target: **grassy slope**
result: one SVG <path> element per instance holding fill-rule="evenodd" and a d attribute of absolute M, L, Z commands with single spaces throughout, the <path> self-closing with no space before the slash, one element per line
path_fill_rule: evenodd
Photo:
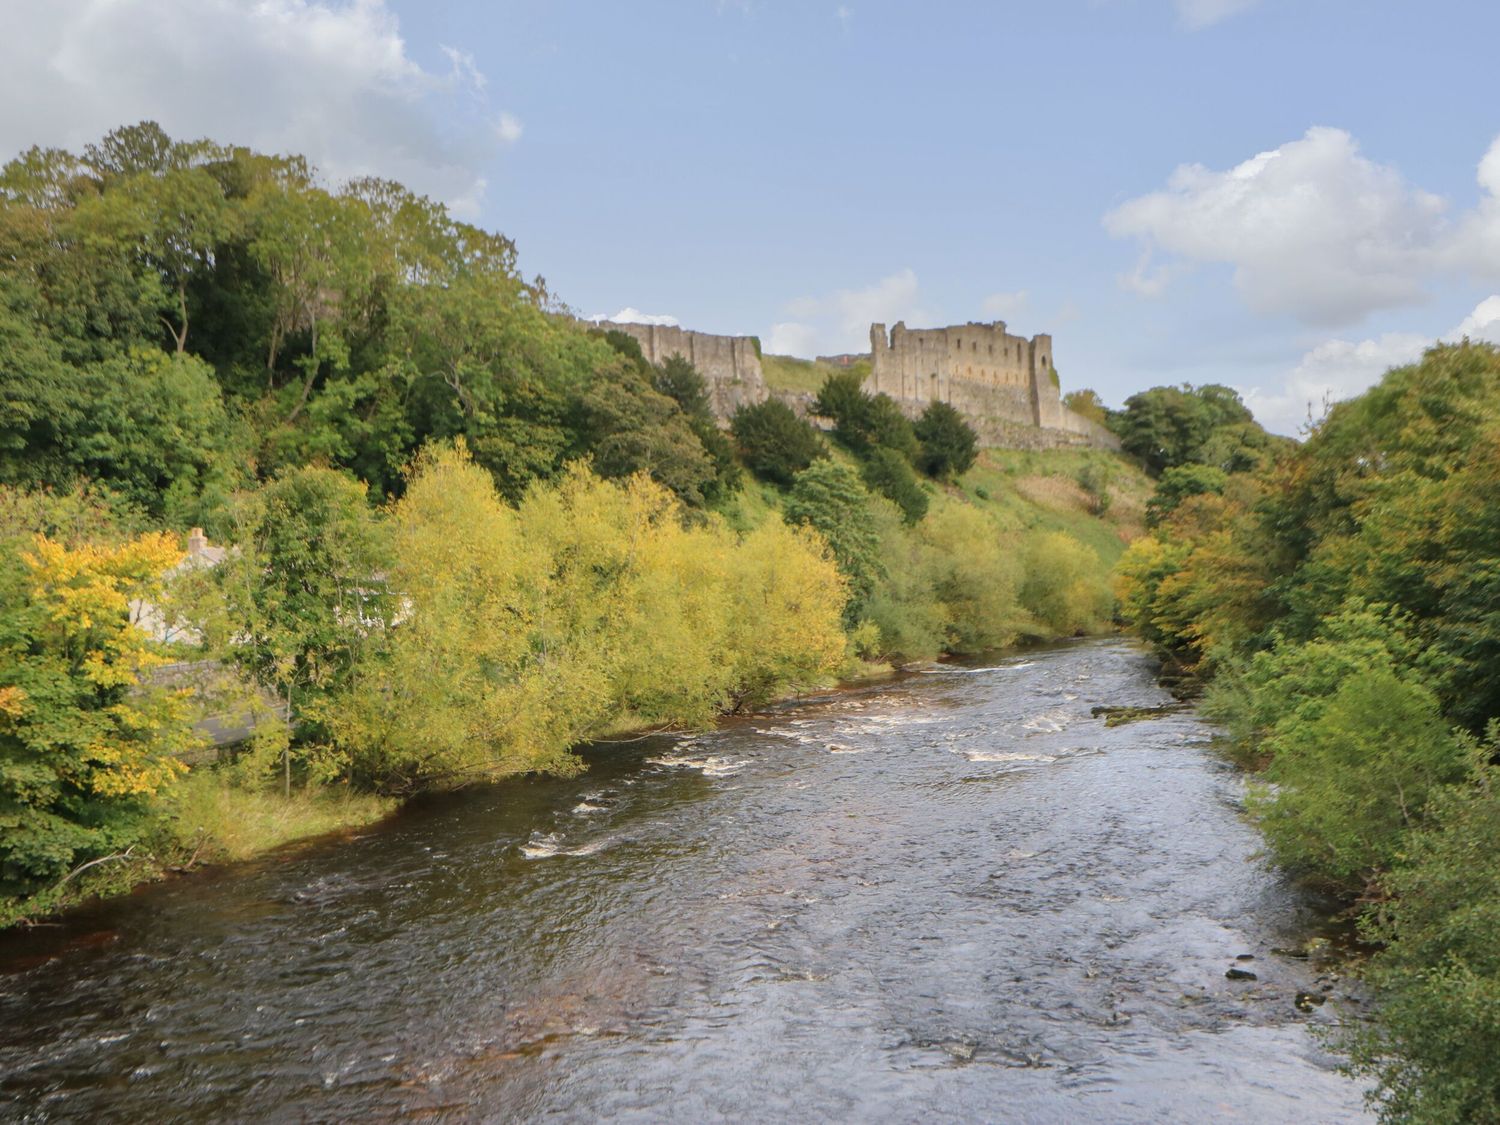
<path fill-rule="evenodd" d="M 1067 449 L 1032 452 L 984 449 L 974 467 L 954 486 L 940 487 L 925 483 L 935 507 L 944 503 L 969 503 L 996 514 L 1004 526 L 1067 533 L 1094 549 L 1108 566 L 1113 566 L 1130 541 L 1142 533 L 1144 505 L 1152 490 L 1151 480 L 1127 459 L 1103 451 Z M 743 532 L 756 526 L 784 503 L 781 492 L 746 473 L 743 492 L 723 510 L 731 526 Z M 1089 499 L 1076 482 L 1079 471 L 1091 460 L 1108 466 L 1112 473 L 1109 510 L 1101 517 L 1091 514 Z M 836 446 L 832 455 L 853 464 L 853 458 Z"/>
<path fill-rule="evenodd" d="M 959 481 L 959 489 L 968 500 L 997 512 L 1024 527 L 1067 532 L 1094 549 L 1112 567 L 1130 541 L 1143 533 L 1144 506 L 1152 491 L 1152 482 L 1139 468 L 1125 458 L 1104 451 L 1076 449 L 1021 451 L 991 449 L 982 452 L 978 461 Z M 1109 510 L 1101 517 L 1091 514 L 1088 497 L 1077 484 L 1077 474 L 1090 461 L 1108 466 L 1111 474 Z"/>
<path fill-rule="evenodd" d="M 848 369 L 789 356 L 762 354 L 761 359 L 763 377 L 770 388 L 776 390 L 815 393 L 819 390 L 829 374 L 847 370 L 867 375 L 869 370 L 869 361 L 859 361 Z"/>

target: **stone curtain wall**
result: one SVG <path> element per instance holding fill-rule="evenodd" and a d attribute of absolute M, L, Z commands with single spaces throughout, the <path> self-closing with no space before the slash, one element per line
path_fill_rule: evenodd
<path fill-rule="evenodd" d="M 1052 377 L 1052 338 L 1045 334 L 1028 339 L 1007 333 L 1004 322 L 912 330 L 899 322 L 887 333 L 884 324 L 871 325 L 872 369 L 864 387 L 872 393 L 886 393 L 915 417 L 935 398 L 949 403 L 969 418 L 987 445 L 1030 449 L 1084 446 L 1119 449 L 1118 439 L 1103 427 L 1064 408 Z M 645 359 L 659 365 L 674 354 L 683 356 L 705 377 L 716 417 L 725 424 L 739 406 L 763 401 L 769 396 L 754 339 L 707 334 L 671 326 L 600 322 L 593 327 L 624 332 L 639 342 Z M 809 414 L 812 395 L 786 392 L 778 394 L 802 414 Z"/>
<path fill-rule="evenodd" d="M 885 393 L 915 414 L 935 399 L 945 401 L 973 419 L 984 440 L 1016 447 L 1027 426 L 1043 433 L 1028 436 L 1018 447 L 1082 445 L 1119 449 L 1118 439 L 1106 429 L 1064 408 L 1052 372 L 1052 338 L 1044 334 L 1028 339 L 1007 333 L 1005 322 L 913 330 L 898 322 L 888 333 L 884 324 L 871 325 L 871 374 L 865 385 L 871 393 Z"/>
<path fill-rule="evenodd" d="M 708 383 L 713 410 L 718 420 L 726 422 L 741 405 L 759 403 L 769 397 L 753 338 L 713 335 L 670 326 L 601 322 L 599 328 L 626 333 L 638 341 L 646 359 L 653 364 L 662 364 L 672 355 L 681 355 L 693 365 Z"/>

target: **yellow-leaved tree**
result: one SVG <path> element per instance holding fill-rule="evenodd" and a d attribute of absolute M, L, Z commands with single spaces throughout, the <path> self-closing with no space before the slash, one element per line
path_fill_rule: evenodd
<path fill-rule="evenodd" d="M 413 464 L 408 490 L 391 511 L 393 620 L 356 663 L 348 690 L 329 700 L 320 717 L 333 737 L 329 765 L 389 789 L 537 771 L 566 774 L 581 767 L 569 749 L 607 729 L 699 727 L 744 702 L 825 679 L 842 659 L 845 584 L 819 538 L 775 521 L 743 541 L 716 519 L 690 519 L 672 493 L 641 474 L 620 482 L 600 480 L 583 464 L 573 466 L 558 483 L 533 487 L 518 509 L 503 502 L 488 471 L 474 464 L 463 449 L 432 447 Z"/>
<path fill-rule="evenodd" d="M 0 881 L 8 893 L 20 893 L 65 873 L 75 862 L 128 845 L 138 837 L 147 801 L 186 770 L 177 755 L 196 746 L 186 692 L 151 680 L 150 672 L 166 660 L 146 633 L 132 624 L 132 608 L 159 596 L 163 574 L 183 557 L 174 536 L 147 534 L 116 546 L 65 545 L 42 535 L 10 559 L 0 586 Z"/>

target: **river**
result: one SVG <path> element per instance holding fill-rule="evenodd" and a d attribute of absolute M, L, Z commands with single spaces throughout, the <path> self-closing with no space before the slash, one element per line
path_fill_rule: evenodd
<path fill-rule="evenodd" d="M 1078 642 L 809 699 L 702 734 L 591 748 L 585 776 L 489 786 L 424 802 L 354 840 L 315 843 L 249 863 L 171 881 L 69 917 L 61 927 L 0 936 L 0 1115 L 36 1121 L 450 1120 L 1175 1122 L 1364 1120 L 1359 1086 L 1339 1075 L 1308 1026 L 1336 1018 L 1343 1000 L 1299 1012 L 1296 993 L 1320 991 L 1317 964 L 1271 951 L 1299 944 L 1319 925 L 1319 908 L 1254 858 L 1259 842 L 1238 811 L 1243 782 L 1208 749 L 1211 728 L 1188 712 L 1106 729 L 1093 706 L 1165 704 L 1146 657 L 1124 641 Z"/>

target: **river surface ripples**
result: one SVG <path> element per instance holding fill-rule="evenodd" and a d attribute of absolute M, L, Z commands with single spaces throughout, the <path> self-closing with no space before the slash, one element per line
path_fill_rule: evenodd
<path fill-rule="evenodd" d="M 1187 711 L 1107 730 L 1092 707 L 1166 704 L 1147 658 L 1125 642 L 1090 640 L 815 698 L 697 735 L 590 749 L 587 775 L 486 787 L 427 802 L 350 841 L 325 842 L 154 887 L 68 918 L 62 926 L 0 937 L 0 1116 L 40 1121 L 436 1120 L 1186 1122 L 1363 1120 L 1360 1087 L 1339 1075 L 1309 1027 L 1351 1010 L 1338 1001 L 1301 1013 L 1295 995 L 1320 990 L 1316 964 L 1271 951 L 1299 944 L 1318 925 L 1318 906 L 1266 869 L 1239 809 L 1243 781 L 1208 750 L 1211 729 Z M 1254 972 L 1255 981 L 1226 980 L 1230 967 Z"/>

